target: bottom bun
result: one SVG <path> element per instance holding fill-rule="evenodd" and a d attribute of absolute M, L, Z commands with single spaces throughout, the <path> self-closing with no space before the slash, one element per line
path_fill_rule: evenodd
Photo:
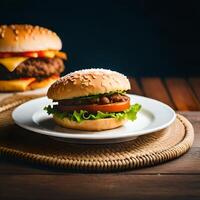
<path fill-rule="evenodd" d="M 41 88 L 46 87 L 56 81 L 59 77 L 57 76 L 52 76 L 47 78 L 42 80 L 43 81 L 38 81 L 34 78 L 26 78 L 11 80 L 0 80 L 0 91 L 3 92 L 20 92 L 28 90 L 32 90 Z"/>
<path fill-rule="evenodd" d="M 61 119 L 55 116 L 53 116 L 54 121 L 59 125 L 66 128 L 82 130 L 93 131 L 100 131 L 117 128 L 118 127 L 123 125 L 126 121 L 127 120 L 121 120 L 113 118 L 100 119 L 96 120 L 84 120 L 84 121 L 79 123 L 68 119 L 67 118 Z"/>

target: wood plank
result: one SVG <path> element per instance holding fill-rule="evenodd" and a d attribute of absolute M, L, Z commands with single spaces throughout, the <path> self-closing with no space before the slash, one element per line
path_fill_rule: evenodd
<path fill-rule="evenodd" d="M 187 81 L 181 78 L 166 78 L 165 81 L 169 92 L 177 109 L 181 111 L 196 111 L 200 110 L 200 104 L 198 100 L 190 87 L 187 82 Z"/>
<path fill-rule="evenodd" d="M 188 112 L 183 111 L 180 111 L 176 112 L 186 117 L 192 124 L 196 122 L 200 122 L 200 111 L 186 111 Z M 200 133 L 200 130 L 196 131 Z"/>
<path fill-rule="evenodd" d="M 144 94 L 139 84 L 135 78 L 133 78 L 129 77 L 130 85 L 131 83 L 131 88 L 130 93 L 138 95 L 144 95 Z"/>
<path fill-rule="evenodd" d="M 173 108 L 175 108 L 175 107 L 169 96 L 167 91 L 161 79 L 159 78 L 153 77 L 155 78 L 141 78 L 141 81 L 142 87 L 144 91 L 145 96 L 156 99 L 163 102 L 167 104 Z"/>
<path fill-rule="evenodd" d="M 200 100 L 200 77 L 192 77 L 194 78 L 190 78 L 188 79 L 191 86 L 193 90 L 198 98 L 199 102 Z"/>
<path fill-rule="evenodd" d="M 162 197 L 165 199 L 196 199 L 200 198 L 200 175 L 150 175 L 121 175 L 111 174 L 107 175 L 99 174 L 91 174 L 81 175 L 74 174 L 72 175 L 50 175 L 52 176 L 46 175 L 22 175 L 0 176 L 0 199 L 55 199 L 69 199 L 73 200 L 78 199 L 124 199 L 161 199 Z"/>

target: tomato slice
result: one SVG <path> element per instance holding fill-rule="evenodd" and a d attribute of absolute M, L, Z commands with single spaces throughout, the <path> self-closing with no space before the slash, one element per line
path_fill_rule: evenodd
<path fill-rule="evenodd" d="M 18 53 L 18 55 L 24 57 L 28 57 L 37 58 L 38 56 L 38 52 L 25 52 L 21 53 Z"/>
<path fill-rule="evenodd" d="M 0 58 L 14 57 L 18 56 L 17 53 L 1 52 L 0 53 Z"/>
<path fill-rule="evenodd" d="M 17 52 L 19 53 L 13 52 L 15 53 L 11 52 L 7 52 L 3 53 L 5 52 L 0 52 L 0 58 L 16 57 L 32 57 L 37 58 L 38 57 L 38 53 L 36 52 Z"/>
<path fill-rule="evenodd" d="M 67 57 L 65 53 L 63 52 L 56 51 L 52 50 L 45 50 L 47 51 L 43 51 L 25 52 L 0 52 L 0 58 L 15 57 L 23 57 L 36 58 L 41 57 L 54 58 L 55 56 L 59 57 L 63 59 L 67 59 Z"/>
<path fill-rule="evenodd" d="M 9 53 L 4 53 L 0 52 L 0 58 L 14 57 L 16 55 L 12 54 L 12 55 Z"/>
<path fill-rule="evenodd" d="M 109 104 L 105 104 L 101 105 L 97 104 L 81 105 L 74 106 L 58 105 L 58 110 L 63 111 L 75 111 L 85 110 L 91 112 L 95 112 L 99 111 L 104 112 L 120 112 L 130 108 L 130 102 L 129 100 L 124 102 L 120 102 Z"/>

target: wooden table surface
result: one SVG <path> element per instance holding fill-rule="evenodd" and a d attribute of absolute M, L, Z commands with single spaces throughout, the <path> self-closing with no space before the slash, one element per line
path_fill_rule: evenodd
<path fill-rule="evenodd" d="M 157 99 L 166 103 L 189 119 L 193 125 L 195 130 L 195 140 L 193 145 L 187 154 L 177 159 L 167 163 L 153 167 L 117 173 L 99 174 L 91 174 L 73 173 L 62 171 L 42 168 L 20 162 L 17 162 L 0 159 L 0 200 L 5 199 L 135 199 L 168 199 L 172 198 L 177 199 L 200 199 L 200 112 L 198 112 L 200 109 L 200 78 L 167 78 L 163 79 L 157 78 L 143 78 L 139 79 L 130 79 L 133 93 L 146 96 Z"/>

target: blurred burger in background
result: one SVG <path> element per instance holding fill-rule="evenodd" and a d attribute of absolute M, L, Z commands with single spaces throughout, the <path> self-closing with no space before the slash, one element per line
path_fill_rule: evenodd
<path fill-rule="evenodd" d="M 60 75 L 64 70 L 64 65 L 63 60 L 66 60 L 67 58 L 66 54 L 60 51 L 62 47 L 62 43 L 60 39 L 56 33 L 42 27 L 29 25 L 0 25 L 0 91 L 2 92 L 19 91 L 32 90 L 49 86 L 56 80 L 58 79 Z"/>

